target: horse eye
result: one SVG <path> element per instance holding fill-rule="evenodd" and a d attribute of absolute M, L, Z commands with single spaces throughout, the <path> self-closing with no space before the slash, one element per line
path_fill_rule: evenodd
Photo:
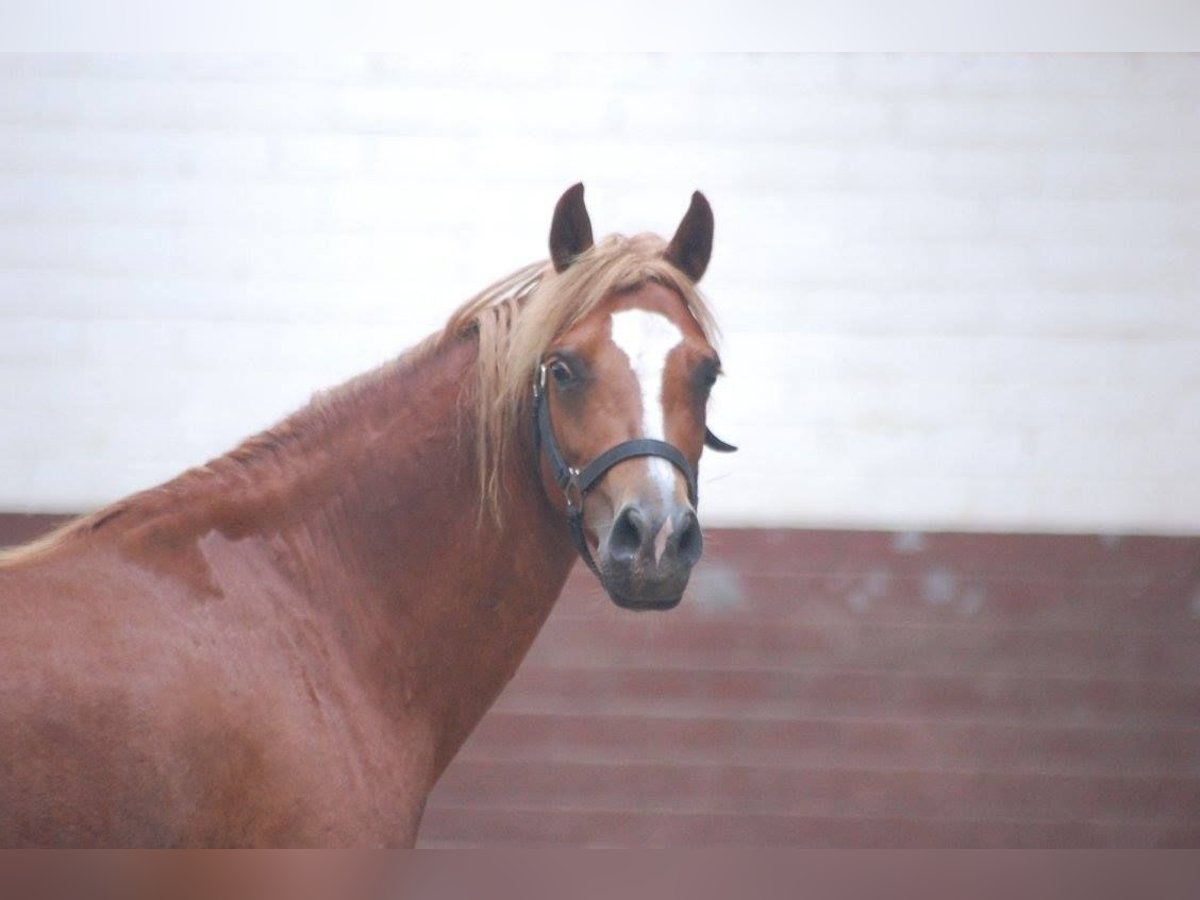
<path fill-rule="evenodd" d="M 720 368 L 718 363 L 711 365 L 703 365 L 696 376 L 696 383 L 701 391 L 707 394 L 715 384 L 720 374 Z"/>
<path fill-rule="evenodd" d="M 574 379 L 574 374 L 568 364 L 564 361 L 560 359 L 554 361 L 551 365 L 549 370 L 556 383 L 560 384 L 566 384 Z"/>

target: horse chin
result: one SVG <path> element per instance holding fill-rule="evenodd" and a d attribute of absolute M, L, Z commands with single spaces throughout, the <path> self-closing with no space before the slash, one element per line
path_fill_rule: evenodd
<path fill-rule="evenodd" d="M 689 575 L 658 581 L 637 578 L 624 566 L 602 565 L 603 584 L 612 601 L 621 608 L 637 611 L 665 611 L 680 605 Z"/>
<path fill-rule="evenodd" d="M 615 604 L 621 608 L 636 611 L 665 611 L 670 610 L 678 606 L 682 599 L 682 592 L 677 595 L 662 597 L 647 597 L 635 599 L 624 596 L 608 587 L 607 592 Z"/>

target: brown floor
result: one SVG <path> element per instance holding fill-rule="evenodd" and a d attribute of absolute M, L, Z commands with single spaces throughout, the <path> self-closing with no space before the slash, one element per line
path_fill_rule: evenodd
<path fill-rule="evenodd" d="M 469 741 L 430 798 L 422 832 L 423 844 L 937 846 L 1200 846 L 1200 538 L 937 534 L 780 530 L 715 531 L 684 605 L 667 614 L 634 614 L 612 607 L 586 572 L 579 569 L 519 673 Z M 45 529 L 52 520 L 0 516 L 0 545 Z"/>

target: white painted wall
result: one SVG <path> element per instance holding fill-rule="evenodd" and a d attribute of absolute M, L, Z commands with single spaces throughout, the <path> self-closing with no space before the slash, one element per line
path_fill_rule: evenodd
<path fill-rule="evenodd" d="M 705 285 L 724 323 L 727 377 L 714 400 L 713 428 L 744 448 L 733 458 L 706 457 L 701 478 L 708 521 L 721 523 L 988 529 L 1200 532 L 1200 56 L 541 56 L 524 51 L 493 57 L 0 57 L 0 510 L 78 510 L 102 504 L 219 453 L 303 403 L 312 392 L 379 363 L 438 326 L 466 295 L 544 252 L 551 206 L 563 188 L 582 178 L 597 231 L 672 230 L 695 187 L 705 189 L 717 212 L 717 248 Z"/>

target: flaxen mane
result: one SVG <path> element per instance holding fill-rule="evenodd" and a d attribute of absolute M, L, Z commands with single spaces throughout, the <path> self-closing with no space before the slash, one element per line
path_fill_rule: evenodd
<path fill-rule="evenodd" d="M 318 394 L 307 406 L 274 427 L 247 440 L 232 451 L 157 488 L 136 494 L 75 520 L 25 546 L 0 551 L 0 565 L 26 560 L 48 551 L 74 536 L 83 536 L 152 497 L 170 494 L 220 472 L 250 467 L 266 458 L 275 458 L 314 430 L 310 423 L 327 418 L 333 409 L 349 404 L 390 380 L 379 376 L 420 361 L 455 340 L 475 334 L 478 338 L 477 380 L 473 394 L 477 436 L 475 452 L 482 504 L 499 524 L 502 509 L 501 476 L 514 433 L 527 422 L 530 389 L 542 354 L 557 336 L 589 314 L 606 296 L 635 289 L 648 282 L 657 282 L 677 291 L 711 343 L 715 343 L 717 329 L 711 310 L 690 279 L 662 257 L 666 242 L 654 234 L 631 236 L 611 235 L 580 255 L 566 271 L 557 274 L 549 261 L 530 264 L 489 286 L 455 311 L 444 328 L 387 365 L 336 389 Z"/>

